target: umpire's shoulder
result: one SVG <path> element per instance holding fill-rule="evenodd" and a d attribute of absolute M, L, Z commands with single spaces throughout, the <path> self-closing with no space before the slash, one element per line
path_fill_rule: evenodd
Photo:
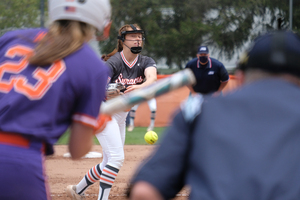
<path fill-rule="evenodd" d="M 212 62 L 212 64 L 219 66 L 224 66 L 223 63 L 218 60 L 214 58 L 210 57 L 210 58 Z"/>
<path fill-rule="evenodd" d="M 203 95 L 199 94 L 192 94 L 194 95 L 190 95 L 186 101 L 181 104 L 180 108 L 183 116 L 186 121 L 189 122 L 193 121 L 201 112 L 202 106 L 202 104 L 204 100 Z"/>
<path fill-rule="evenodd" d="M 190 68 L 194 66 L 198 66 L 197 65 L 198 58 L 194 58 L 188 62 L 185 67 L 186 68 Z"/>

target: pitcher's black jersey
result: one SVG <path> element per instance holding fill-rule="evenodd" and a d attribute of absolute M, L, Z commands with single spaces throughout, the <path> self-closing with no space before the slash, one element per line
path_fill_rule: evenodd
<path fill-rule="evenodd" d="M 109 82 L 112 83 L 121 83 L 126 86 L 132 85 L 141 84 L 144 82 L 145 77 L 145 73 L 146 68 L 151 67 L 156 67 L 156 63 L 155 62 L 152 58 L 145 56 L 139 54 L 135 60 L 131 63 L 128 62 L 125 57 L 122 50 L 122 52 L 118 52 L 108 59 L 106 63 L 111 68 L 112 72 L 110 78 L 111 78 Z"/>

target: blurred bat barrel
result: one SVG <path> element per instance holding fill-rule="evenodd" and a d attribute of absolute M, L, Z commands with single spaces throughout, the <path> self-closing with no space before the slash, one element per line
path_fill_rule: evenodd
<path fill-rule="evenodd" d="M 118 112 L 126 110 L 130 108 L 135 105 L 159 96 L 184 86 L 190 85 L 194 85 L 196 82 L 193 72 L 189 69 L 185 69 L 175 73 L 169 77 L 160 80 L 148 86 L 138 90 L 133 91 L 127 94 L 121 95 L 120 96 L 102 103 L 100 110 L 100 113 L 105 114 L 111 115 Z"/>

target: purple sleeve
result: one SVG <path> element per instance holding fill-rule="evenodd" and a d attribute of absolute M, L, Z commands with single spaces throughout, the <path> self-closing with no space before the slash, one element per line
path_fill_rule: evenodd
<path fill-rule="evenodd" d="M 109 73 L 109 68 L 103 63 L 102 62 L 102 66 L 97 66 L 102 68 L 98 73 L 94 72 L 89 76 L 89 80 L 85 81 L 84 87 L 81 88 L 81 92 L 78 96 L 77 102 L 75 108 L 75 113 L 73 117 L 73 120 L 95 128 L 97 125 L 97 118 L 99 114 L 99 111 L 101 103 L 105 98 L 105 91 Z"/>
<path fill-rule="evenodd" d="M 6 42 L 7 44 L 9 41 L 9 36 L 8 38 L 9 34 L 9 33 L 10 32 L 6 33 L 0 37 L 0 47 L 4 47 Z M 3 55 L 5 54 L 1 52 L 1 51 L 5 51 L 6 49 L 1 48 L 0 51 L 0 52 L 2 56 Z"/>

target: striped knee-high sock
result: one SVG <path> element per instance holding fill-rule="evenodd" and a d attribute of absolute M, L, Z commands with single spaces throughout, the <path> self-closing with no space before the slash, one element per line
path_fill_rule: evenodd
<path fill-rule="evenodd" d="M 151 111 L 151 117 L 150 126 L 153 127 L 154 127 L 154 124 L 156 116 L 156 111 Z"/>
<path fill-rule="evenodd" d="M 134 126 L 134 122 L 136 111 L 135 110 L 131 110 L 129 114 L 130 116 L 130 121 L 129 125 Z"/>
<path fill-rule="evenodd" d="M 109 165 L 106 165 L 102 172 L 100 180 L 100 186 L 99 191 L 98 200 L 108 200 L 109 194 L 112 186 L 119 171 L 120 170 Z"/>
<path fill-rule="evenodd" d="M 84 178 L 76 185 L 76 193 L 81 194 L 83 194 L 86 189 L 91 185 L 100 179 L 101 175 L 100 164 L 98 164 L 96 165 L 88 171 Z"/>

